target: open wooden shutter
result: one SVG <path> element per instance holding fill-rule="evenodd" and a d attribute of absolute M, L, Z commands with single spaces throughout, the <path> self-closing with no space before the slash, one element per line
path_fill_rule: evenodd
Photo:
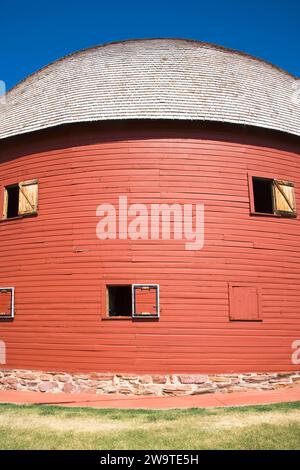
<path fill-rule="evenodd" d="M 295 196 L 294 187 L 293 183 L 275 180 L 274 181 L 274 196 L 275 208 L 274 212 L 278 214 L 293 216 L 296 216 L 296 211 Z"/>
<path fill-rule="evenodd" d="M 19 215 L 29 214 L 37 212 L 38 204 L 38 181 L 28 181 L 26 182 L 19 183 Z"/>
<path fill-rule="evenodd" d="M 3 218 L 5 219 L 7 218 L 8 204 L 8 194 L 6 188 L 4 189 L 4 193 L 3 210 Z"/>
<path fill-rule="evenodd" d="M 133 285 L 133 317 L 142 317 L 159 318 L 159 285 Z"/>

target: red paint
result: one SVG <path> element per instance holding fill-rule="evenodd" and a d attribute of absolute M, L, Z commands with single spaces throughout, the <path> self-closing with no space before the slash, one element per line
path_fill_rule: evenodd
<path fill-rule="evenodd" d="M 11 314 L 11 299 L 12 295 L 11 291 L 0 291 L 0 319 L 2 315 L 3 316 L 7 316 Z"/>
<path fill-rule="evenodd" d="M 287 136 L 260 134 L 246 130 L 239 132 L 231 128 L 201 131 L 180 123 L 176 125 L 140 126 L 71 126 L 42 133 L 38 133 L 1 143 L 0 168 L 1 208 L 4 185 L 38 178 L 39 182 L 39 216 L 0 222 L 0 285 L 15 287 L 15 317 L 13 321 L 0 321 L 0 339 L 7 342 L 7 364 L 1 368 L 167 373 L 293 370 L 300 367 L 291 364 L 292 342 L 300 336 L 300 220 L 250 215 L 248 174 L 276 177 L 294 182 L 298 207 L 300 190 L 299 144 Z M 96 236 L 96 207 L 103 202 L 118 204 L 118 195 L 128 195 L 128 203 L 205 203 L 205 247 L 195 252 L 184 250 L 184 241 L 143 241 L 121 240 L 99 241 Z M 160 320 L 106 319 L 105 284 L 160 284 Z M 261 322 L 234 322 L 229 319 L 229 284 L 259 286 L 261 294 Z"/>
<path fill-rule="evenodd" d="M 229 314 L 230 320 L 237 321 L 257 321 L 262 319 L 261 314 L 261 292 L 259 287 L 255 285 L 231 284 L 229 286 Z"/>
<path fill-rule="evenodd" d="M 152 315 L 157 315 L 157 294 L 155 288 L 151 288 L 147 289 L 140 287 L 135 287 L 134 294 L 135 292 L 135 305 L 136 315 L 140 315 L 147 314 Z"/>

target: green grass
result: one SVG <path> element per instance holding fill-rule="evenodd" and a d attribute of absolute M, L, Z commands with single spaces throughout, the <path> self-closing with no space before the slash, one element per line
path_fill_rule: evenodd
<path fill-rule="evenodd" d="M 132 410 L 72 408 L 65 408 L 56 406 L 0 405 L 0 449 L 103 449 L 107 450 L 142 449 L 161 450 L 168 449 L 300 449 L 300 402 L 271 405 L 231 408 L 172 410 Z"/>

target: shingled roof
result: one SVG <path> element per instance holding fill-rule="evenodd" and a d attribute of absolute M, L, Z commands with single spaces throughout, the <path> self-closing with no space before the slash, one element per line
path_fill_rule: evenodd
<path fill-rule="evenodd" d="M 149 119 L 195 120 L 233 123 L 277 130 L 300 136 L 300 105 L 293 101 L 297 78 L 268 63 L 245 54 L 210 44 L 180 39 L 146 39 L 111 43 L 77 52 L 52 63 L 24 80 L 8 92 L 5 104 L 0 104 L 0 139 L 68 123 L 112 120 Z"/>

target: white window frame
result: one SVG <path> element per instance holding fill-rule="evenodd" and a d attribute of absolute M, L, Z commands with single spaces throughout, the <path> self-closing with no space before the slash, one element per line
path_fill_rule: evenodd
<path fill-rule="evenodd" d="M 146 318 L 156 319 L 160 318 L 160 288 L 159 284 L 132 284 L 132 318 L 136 318 L 143 319 L 141 318 L 148 319 Z M 135 290 L 137 288 L 155 288 L 156 290 L 156 300 L 157 314 L 155 315 L 150 314 L 148 315 L 140 315 L 136 313 L 135 291 Z"/>
<path fill-rule="evenodd" d="M 15 292 L 15 288 L 13 287 L 0 287 L 0 291 L 4 290 L 7 291 L 11 291 L 11 314 L 9 315 L 1 315 L 0 318 L 5 319 L 10 319 L 14 318 L 15 309 L 14 306 Z"/>

